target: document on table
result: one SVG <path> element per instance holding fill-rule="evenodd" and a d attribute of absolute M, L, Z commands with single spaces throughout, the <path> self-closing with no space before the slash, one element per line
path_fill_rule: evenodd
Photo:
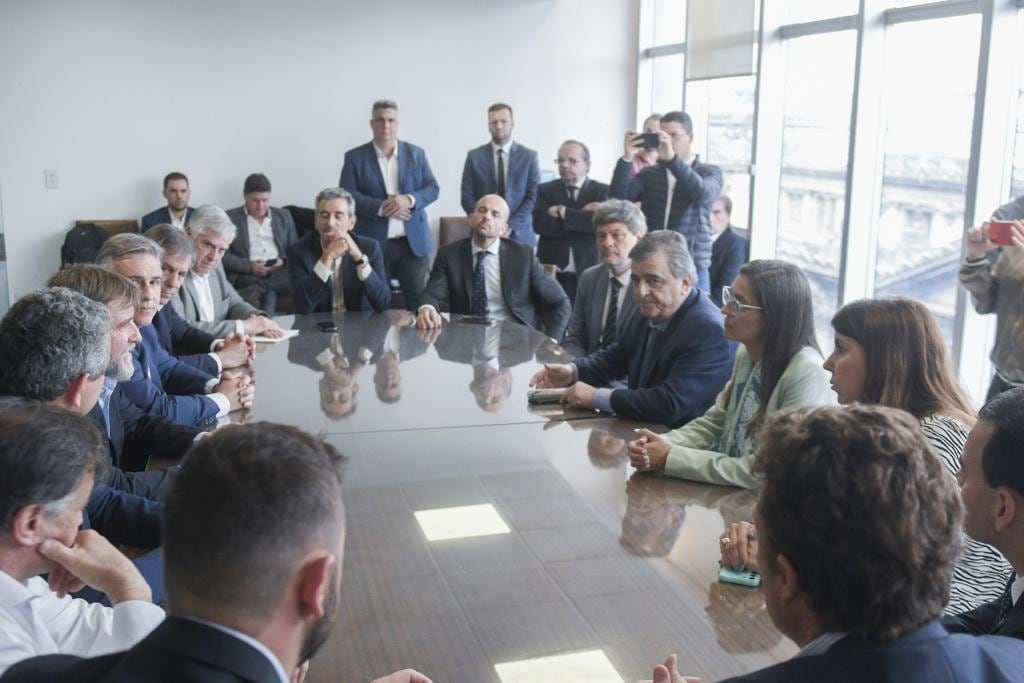
<path fill-rule="evenodd" d="M 279 338 L 272 338 L 261 335 L 254 336 L 253 340 L 258 343 L 277 343 L 291 338 L 298 335 L 300 331 L 298 330 L 284 330 L 284 335 Z"/>

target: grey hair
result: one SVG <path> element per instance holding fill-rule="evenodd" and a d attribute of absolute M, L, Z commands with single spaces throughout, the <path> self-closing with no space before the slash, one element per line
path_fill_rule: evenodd
<path fill-rule="evenodd" d="M 109 364 L 109 341 L 111 318 L 106 306 L 90 299 L 80 293 L 64 287 L 50 287 L 30 293 L 15 302 L 0 323 L 0 395 L 16 396 L 49 402 L 64 394 L 75 380 L 83 374 L 94 380 L 104 374 Z"/>
<path fill-rule="evenodd" d="M 169 224 L 160 224 L 151 228 L 144 233 L 146 237 L 152 240 L 160 246 L 165 254 L 173 255 L 185 255 L 189 257 L 191 263 L 195 261 L 196 252 L 193 240 L 181 229 Z"/>
<path fill-rule="evenodd" d="M 209 230 L 231 241 L 235 240 L 236 232 L 236 227 L 223 209 L 209 204 L 198 207 L 192 214 L 187 225 L 187 233 L 195 239 L 205 231 Z"/>
<path fill-rule="evenodd" d="M 670 271 L 673 277 L 678 278 L 688 277 L 692 285 L 696 280 L 696 268 L 685 239 L 681 234 L 670 230 L 655 230 L 645 234 L 629 253 L 630 259 L 634 262 L 643 261 L 651 258 L 660 251 L 666 254 Z"/>
<path fill-rule="evenodd" d="M 593 216 L 593 224 L 595 228 L 612 223 L 624 223 L 631 233 L 638 237 L 642 237 L 647 231 L 646 221 L 642 212 L 633 202 L 617 199 L 609 199 L 602 203 Z"/>
<path fill-rule="evenodd" d="M 148 254 L 160 261 L 163 255 L 163 250 L 161 246 L 147 237 L 134 233 L 121 233 L 112 236 L 103 243 L 96 256 L 96 264 L 105 267 L 110 267 L 113 262 L 135 254 Z"/>
<path fill-rule="evenodd" d="M 564 147 L 570 145 L 576 145 L 580 147 L 582 151 L 582 160 L 587 162 L 591 161 L 589 148 L 581 141 L 573 139 L 568 139 L 559 146 L 559 150 Z"/>
<path fill-rule="evenodd" d="M 379 109 L 392 109 L 398 112 L 398 106 L 396 102 L 392 100 L 382 99 L 375 101 L 372 106 L 371 111 L 371 117 L 375 111 Z"/>
<path fill-rule="evenodd" d="M 341 199 L 346 200 L 350 217 L 355 215 L 356 208 L 355 199 L 353 195 L 345 189 L 338 187 L 333 187 L 324 189 L 317 194 L 314 204 L 314 210 L 318 212 L 321 202 L 333 199 Z"/>

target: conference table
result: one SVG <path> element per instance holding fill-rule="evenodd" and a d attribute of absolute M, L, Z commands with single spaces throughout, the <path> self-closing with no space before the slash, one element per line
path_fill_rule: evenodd
<path fill-rule="evenodd" d="M 339 613 L 331 637 L 310 665 L 307 682 L 367 681 L 405 667 L 416 668 L 438 682 L 619 682 L 650 678 L 653 666 L 677 652 L 681 672 L 710 682 L 763 667 L 792 656 L 797 648 L 771 625 L 761 590 L 718 583 L 718 537 L 725 523 L 750 518 L 754 497 L 744 490 L 691 483 L 632 470 L 626 454 L 626 442 L 641 425 L 587 410 L 527 404 L 528 379 L 546 362 L 567 362 L 565 350 L 539 332 L 511 322 L 488 325 L 447 321 L 441 330 L 416 330 L 410 313 L 390 312 L 278 317 L 278 323 L 300 334 L 275 344 L 261 344 L 253 370 L 258 392 L 249 419 L 276 421 L 319 433 L 347 457 L 344 489 L 348 523 Z M 315 323 L 334 321 L 337 332 L 322 332 Z"/>

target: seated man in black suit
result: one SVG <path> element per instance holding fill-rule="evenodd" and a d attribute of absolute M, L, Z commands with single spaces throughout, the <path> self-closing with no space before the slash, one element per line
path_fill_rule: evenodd
<path fill-rule="evenodd" d="M 1024 638 L 1024 577 L 1024 441 L 1024 388 L 1015 388 L 992 399 L 982 408 L 965 444 L 958 478 L 966 514 L 964 530 L 971 538 L 994 546 L 1013 565 L 1014 573 L 1009 577 L 1005 593 L 1001 598 L 965 613 L 944 618 L 943 623 L 949 631 L 957 633 L 992 634 Z"/>
<path fill-rule="evenodd" d="M 345 518 L 342 496 L 342 456 L 331 446 L 295 428 L 266 422 L 229 429 L 203 440 L 185 464 L 166 502 L 164 529 L 169 618 L 129 651 L 86 660 L 62 654 L 25 660 L 8 671 L 3 681 L 194 681 L 288 681 L 327 639 L 340 604 Z M 379 683 L 430 683 L 428 678 L 409 669 L 378 679 Z"/>
<path fill-rule="evenodd" d="M 1006 682 L 1023 680 L 1024 643 L 1011 637 L 948 635 L 938 621 L 948 596 L 954 564 L 961 545 L 962 508 L 957 491 L 921 433 L 917 419 L 903 411 L 877 406 L 855 406 L 790 409 L 770 415 L 762 431 L 754 468 L 764 479 L 755 513 L 757 556 L 768 611 L 776 628 L 802 648 L 791 660 L 727 681 L 731 682 L 840 683 L 887 681 L 905 683 Z M 678 681 L 674 654 L 653 672 L 655 683 Z"/>
<path fill-rule="evenodd" d="M 296 312 L 300 314 L 319 312 L 368 310 L 383 311 L 389 307 L 391 299 L 390 291 L 384 269 L 384 256 L 376 240 L 352 233 L 357 218 L 355 199 L 349 191 L 339 188 L 326 188 L 318 194 L 315 201 L 315 232 L 308 234 L 293 244 L 288 251 L 289 280 Z"/>
<path fill-rule="evenodd" d="M 286 252 L 298 239 L 294 220 L 288 211 L 270 205 L 271 183 L 263 173 L 253 173 L 245 179 L 243 187 L 244 205 L 226 211 L 236 228 L 236 236 L 223 258 L 223 264 L 229 280 L 246 301 L 270 315 L 276 315 L 278 295 L 287 293 Z"/>
<path fill-rule="evenodd" d="M 147 214 L 141 218 L 141 232 L 145 232 L 149 228 L 159 224 L 170 224 L 180 229 L 184 229 L 194 209 L 188 205 L 190 194 L 190 188 L 188 179 L 182 172 L 170 172 L 163 179 L 163 195 L 167 201 L 167 205 L 159 208 Z"/>
<path fill-rule="evenodd" d="M 738 275 L 740 267 L 746 263 L 748 258 L 748 241 L 736 231 L 731 224 L 732 200 L 726 195 L 722 194 L 713 202 L 709 218 L 712 243 L 712 252 L 709 270 L 710 286 L 709 296 L 718 306 L 722 306 L 722 286 L 731 286 Z"/>
<path fill-rule="evenodd" d="M 561 400 L 568 405 L 610 412 L 625 418 L 664 424 L 674 428 L 702 415 L 728 380 L 732 364 L 730 345 L 724 337 L 723 316 L 703 293 L 694 286 L 696 270 L 683 237 L 674 231 L 648 232 L 630 252 L 633 293 L 640 315 L 632 318 L 612 345 L 568 364 L 548 364 L 531 379 L 531 385 L 543 388 L 570 387 Z M 627 377 L 627 388 L 610 388 L 611 383 Z"/>
<path fill-rule="evenodd" d="M 248 365 L 254 357 L 254 342 L 250 336 L 234 332 L 221 339 L 188 323 L 176 313 L 170 302 L 177 294 L 194 262 L 196 254 L 193 241 L 186 233 L 168 224 L 161 224 L 147 230 L 145 236 L 157 243 L 163 250 L 161 261 L 162 277 L 159 309 L 153 319 L 152 324 L 162 348 L 183 362 L 217 376 L 224 370 Z"/>
<path fill-rule="evenodd" d="M 436 256 L 426 288 L 421 297 L 416 326 L 423 328 L 438 327 L 443 323 L 439 311 L 443 303 L 447 303 L 451 313 L 488 317 L 497 320 L 512 320 L 542 331 L 556 340 L 560 340 L 568 323 L 571 307 L 568 297 L 554 279 L 545 274 L 531 247 L 500 237 L 507 233 L 509 210 L 507 203 L 498 195 L 487 195 L 477 200 L 476 209 L 469 217 L 472 236 L 441 247 Z"/>
<path fill-rule="evenodd" d="M 557 279 L 574 302 L 577 276 L 599 261 L 594 239 L 593 213 L 609 195 L 609 187 L 588 177 L 591 163 L 589 149 L 580 141 L 568 140 L 559 147 L 557 161 L 559 178 L 539 185 L 537 193 L 537 201 L 533 210 L 533 229 L 539 236 L 537 251 L 538 260 L 546 266 L 550 265 L 558 268 Z"/>

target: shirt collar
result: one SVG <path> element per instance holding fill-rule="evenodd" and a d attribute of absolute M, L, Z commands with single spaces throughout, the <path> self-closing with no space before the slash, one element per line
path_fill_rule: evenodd
<path fill-rule="evenodd" d="M 0 608 L 10 608 L 29 601 L 38 596 L 37 592 L 32 590 L 27 581 L 20 581 L 0 569 Z"/>
<path fill-rule="evenodd" d="M 492 156 L 496 154 L 498 149 L 502 149 L 506 157 L 510 154 L 510 150 L 513 143 L 512 139 L 509 139 L 509 141 L 503 145 L 500 146 L 493 142 L 493 139 L 490 144 L 492 153 Z"/>
<path fill-rule="evenodd" d="M 615 275 L 609 267 L 608 272 L 610 278 L 618 280 L 621 285 L 625 286 L 629 286 L 631 283 L 631 269 L 626 269 L 623 273 L 619 275 Z"/>
<path fill-rule="evenodd" d="M 829 649 L 839 641 L 846 637 L 847 634 L 842 632 L 825 632 L 820 635 L 811 641 L 800 650 L 795 656 L 796 658 L 819 655 L 825 654 Z"/>
<path fill-rule="evenodd" d="M 391 157 L 389 157 L 384 153 L 382 149 L 377 146 L 375 142 L 371 143 L 378 159 L 383 159 L 388 160 L 393 159 L 397 157 L 398 149 L 398 141 L 396 138 L 394 149 L 392 153 Z"/>
<path fill-rule="evenodd" d="M 471 238 L 471 252 L 473 256 L 482 251 L 486 251 L 491 254 L 497 256 L 499 255 L 500 239 L 496 239 L 488 248 L 484 249 L 480 247 Z"/>
<path fill-rule="evenodd" d="M 271 212 L 268 210 L 262 221 L 257 219 L 251 214 L 249 213 L 247 209 L 244 209 L 244 212 L 247 218 L 261 224 L 271 220 Z"/>
<path fill-rule="evenodd" d="M 287 683 L 290 679 L 281 663 L 277 657 L 266 645 L 254 638 L 246 634 L 223 625 L 205 620 L 192 617 L 180 617 L 194 622 L 199 623 L 227 634 L 251 646 L 269 660 L 277 673 L 281 683 Z"/>
<path fill-rule="evenodd" d="M 198 274 L 194 270 L 190 270 L 189 275 L 194 278 L 197 282 L 207 283 L 209 278 L 213 271 L 212 270 L 208 273 L 204 275 Z"/>

